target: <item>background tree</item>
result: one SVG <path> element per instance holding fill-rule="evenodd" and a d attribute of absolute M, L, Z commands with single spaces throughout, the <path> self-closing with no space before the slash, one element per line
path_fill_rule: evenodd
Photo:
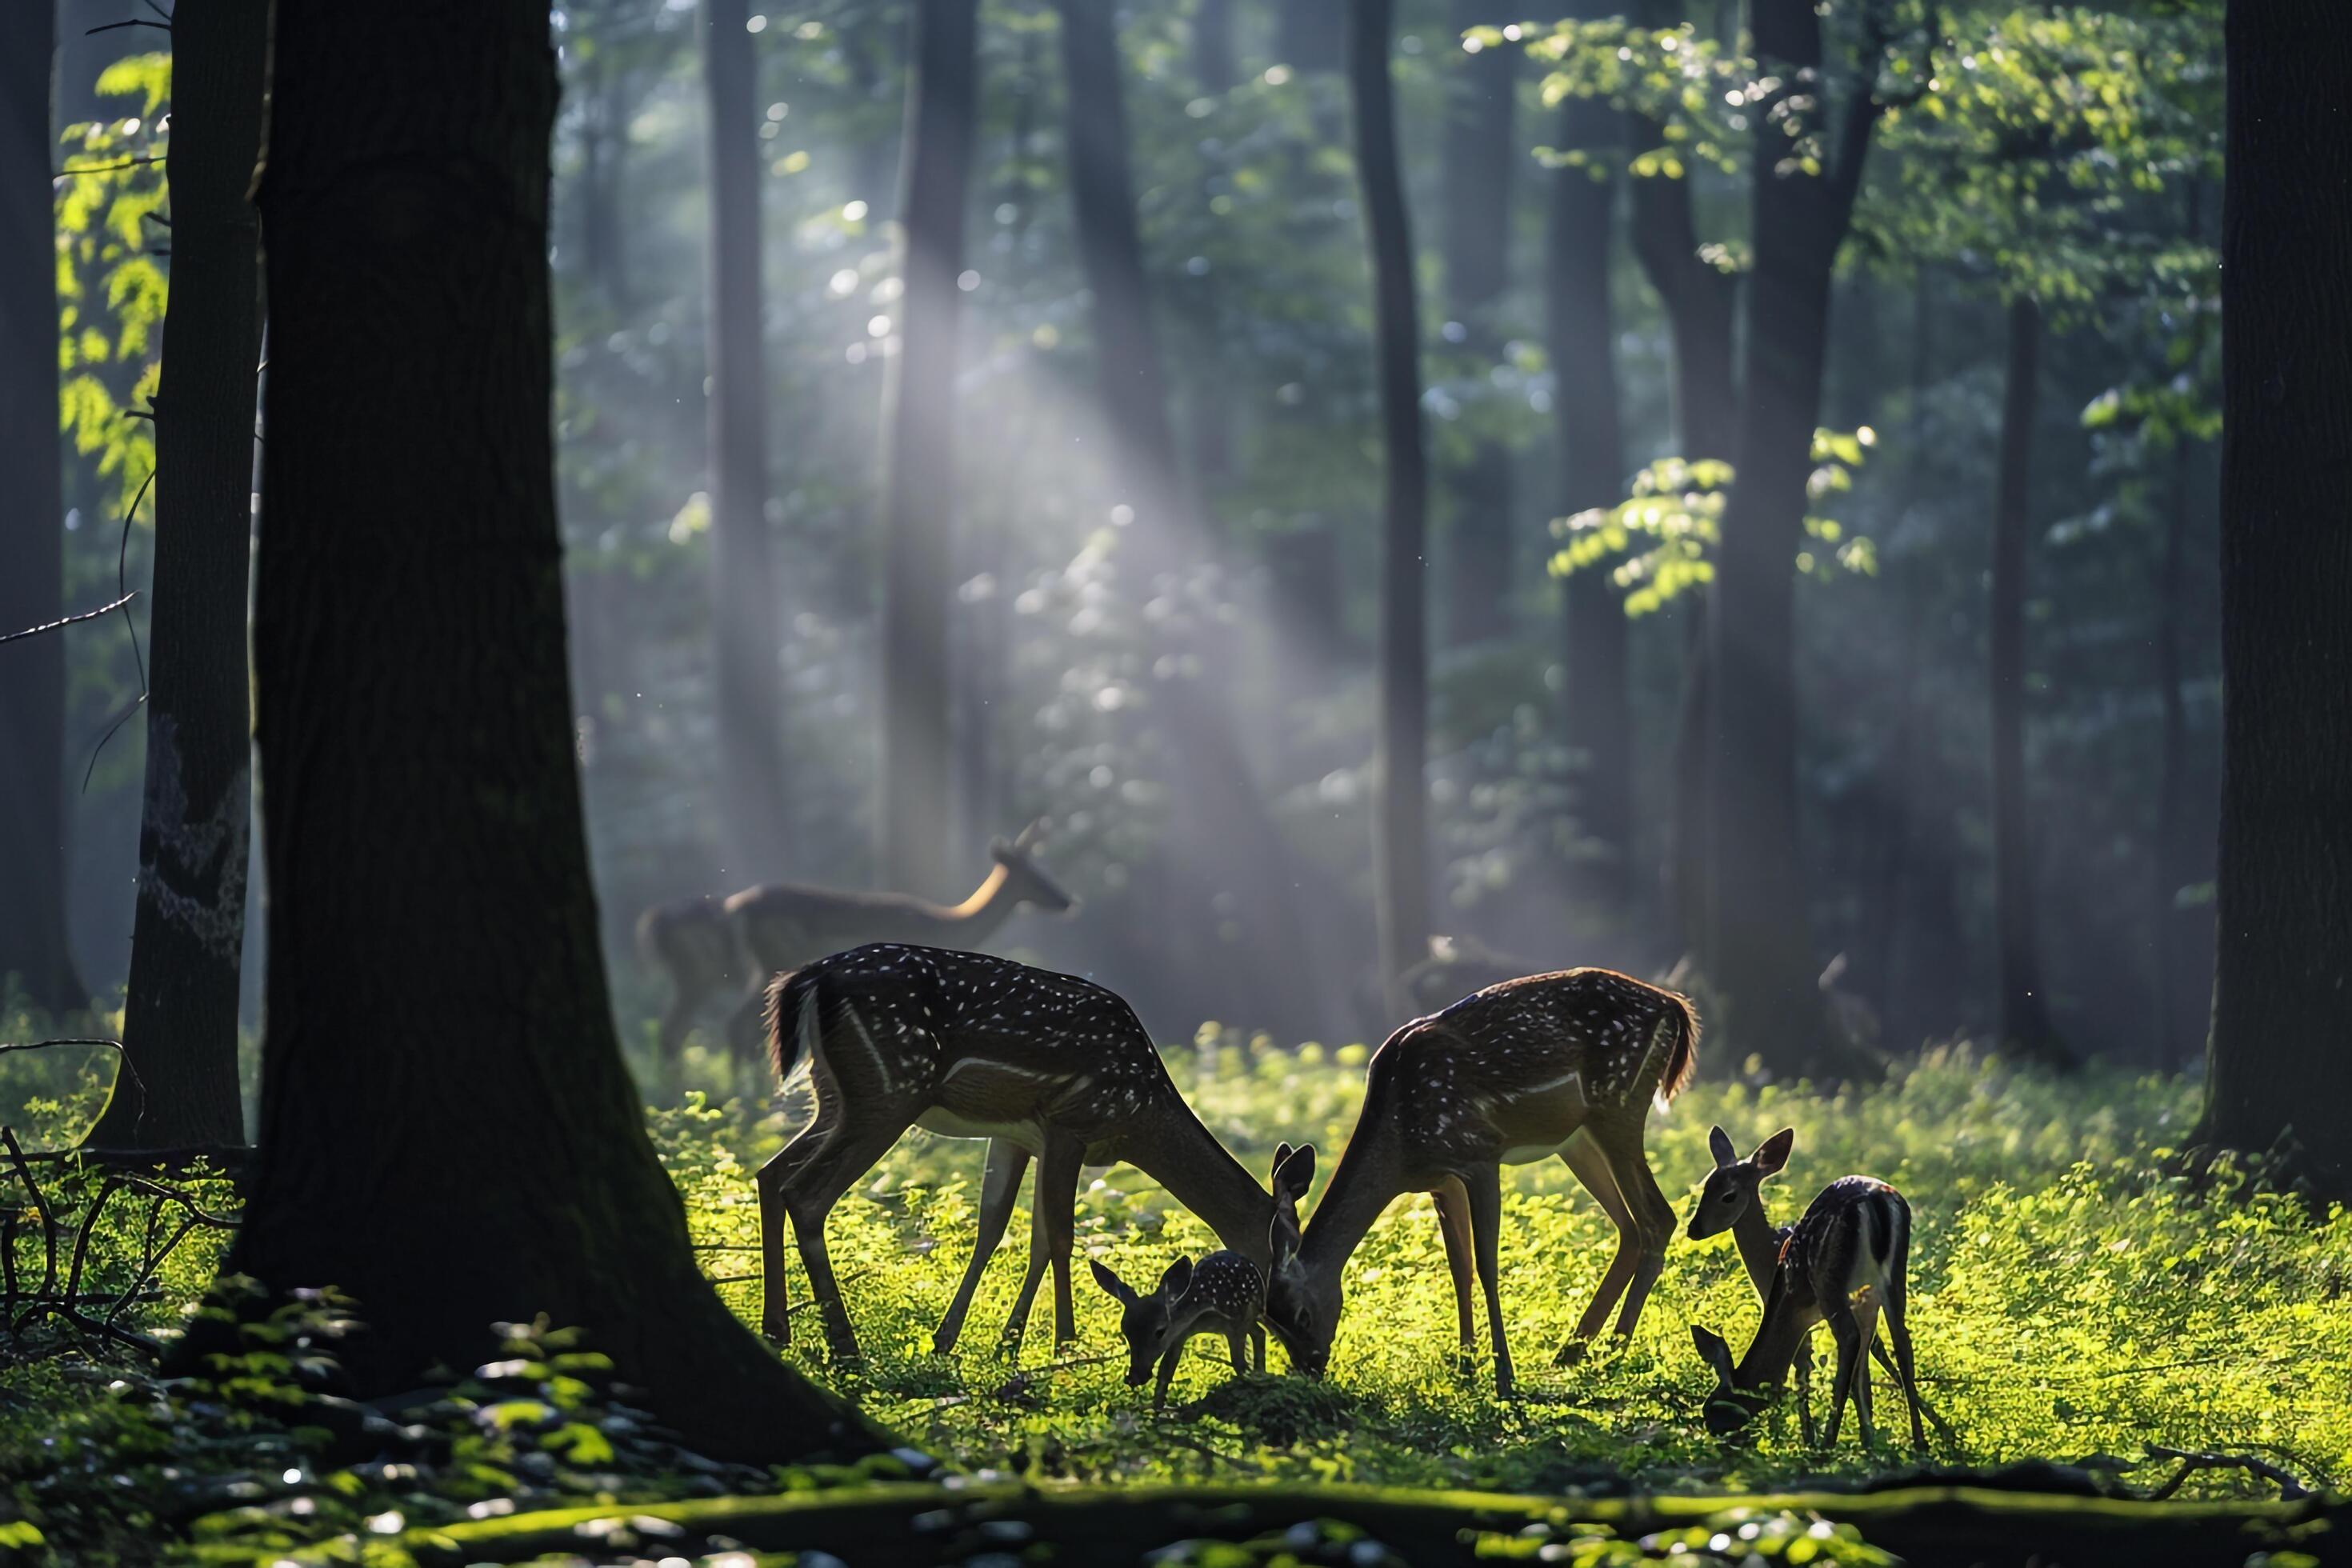
<path fill-rule="evenodd" d="M 2352 246 L 2352 155 L 2324 86 L 2352 73 L 2352 13 L 2317 0 L 2229 7 L 2227 18 L 2227 176 L 2222 225 L 2222 649 L 2225 687 L 2217 968 L 2202 1138 L 2229 1150 L 2284 1153 L 2281 1174 L 2303 1178 L 2317 1195 L 2352 1199 L 2352 1049 L 2347 1049 L 2344 1008 L 2352 949 L 2352 532 L 2338 477 L 2352 459 L 2352 292 L 2343 288 L 2341 258 Z"/>
<path fill-rule="evenodd" d="M 252 792 L 247 603 L 251 558 L 255 398 L 262 320 L 257 214 L 247 197 L 261 153 L 269 8 L 265 0 L 202 0 L 173 14 L 172 132 L 166 172 L 171 198 L 171 290 L 163 333 L 168 363 L 154 402 L 156 531 L 140 879 L 123 1033 L 127 1068 L 87 1142 L 100 1147 L 170 1148 L 243 1142 L 236 1041 Z"/>
<path fill-rule="evenodd" d="M 56 45 L 54 7 L 38 4 L 11 6 L 0 18 L 0 554 L 10 565 L 0 576 L 0 628 L 10 631 L 57 621 L 63 613 L 64 575 L 55 333 L 58 316 L 51 216 L 50 69 Z M 58 1012 L 79 1009 L 88 1000 L 68 949 L 66 917 L 64 762 L 66 650 L 57 634 L 8 645 L 0 687 L 0 985 L 11 975 L 36 1005 Z"/>
<path fill-rule="evenodd" d="M 1516 133 L 1517 48 L 1453 50 L 1440 155 L 1446 341 L 1477 386 L 1501 354 L 1503 334 L 1496 318 L 1509 282 L 1513 174 L 1527 154 Z M 1507 630 L 1514 529 L 1511 456 L 1503 439 L 1491 434 L 1466 443 L 1438 476 L 1440 493 L 1448 498 L 1451 512 L 1447 641 L 1457 646 L 1493 638 Z M 1449 19 L 1456 33 L 1512 18 L 1490 0 L 1450 0 Z"/>
<path fill-rule="evenodd" d="M 278 15 L 268 170 L 260 190 L 271 313 L 273 403 L 254 635 L 271 942 L 259 1168 L 228 1267 L 282 1289 L 334 1283 L 356 1297 L 371 1326 L 345 1360 L 361 1394 L 411 1388 L 434 1367 L 469 1368 L 494 1343 L 489 1324 L 543 1312 L 587 1330 L 667 1424 L 706 1452 L 763 1459 L 869 1443 L 837 1405 L 778 1363 L 724 1308 L 696 1268 L 679 1199 L 656 1158 L 611 1028 L 572 757 L 551 470 L 547 188 L 557 80 L 545 7 L 507 0 L 437 7 L 289 7 Z"/>

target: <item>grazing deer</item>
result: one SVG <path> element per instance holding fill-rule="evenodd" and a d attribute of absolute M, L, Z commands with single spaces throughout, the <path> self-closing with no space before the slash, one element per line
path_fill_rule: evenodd
<path fill-rule="evenodd" d="M 1310 1226 L 1300 1232 L 1294 1197 L 1278 1193 L 1267 1320 L 1299 1367 L 1318 1376 L 1326 1365 L 1343 1304 L 1342 1267 L 1379 1215 L 1397 1194 L 1428 1190 L 1435 1198 L 1456 1296 L 1462 1363 L 1466 1369 L 1476 1350 L 1470 1281 L 1474 1265 L 1486 1299 L 1498 1393 L 1508 1394 L 1514 1379 L 1498 1295 L 1500 1167 L 1559 1154 L 1618 1228 L 1619 1249 L 1559 1363 L 1570 1362 L 1623 1298 L 1616 1332 L 1630 1335 L 1662 1265 L 1675 1215 L 1650 1172 L 1643 1144 L 1648 1110 L 1679 1093 L 1695 1069 L 1699 1022 L 1685 998 L 1613 972 L 1588 968 L 1524 977 L 1486 989 L 1395 1031 L 1372 1058 L 1360 1117 Z"/>
<path fill-rule="evenodd" d="M 1070 1272 L 1076 1186 L 1082 1166 L 1126 1162 L 1143 1171 L 1210 1226 L 1225 1246 L 1255 1260 L 1266 1258 L 1274 1201 L 1194 1116 L 1171 1082 L 1157 1049 L 1128 1004 L 1104 986 L 987 955 L 893 943 L 867 945 L 818 961 L 771 984 L 766 1013 L 769 1045 L 781 1078 L 805 1063 L 816 1091 L 814 1121 L 759 1172 L 765 1333 L 789 1342 L 782 1236 L 789 1219 L 835 1356 L 855 1357 L 858 1350 L 827 1255 L 824 1221 L 844 1193 L 914 1125 L 944 1135 L 991 1140 L 973 1255 L 933 1343 L 943 1353 L 955 1344 L 984 1266 L 1004 1232 L 1024 1171 L 1037 1161 L 1029 1267 L 1003 1337 L 1017 1343 L 1048 1262 L 1054 1269 L 1057 1343 L 1076 1338 Z M 1276 1174 L 1302 1193 L 1313 1176 L 1313 1152 L 1282 1146 Z"/>
<path fill-rule="evenodd" d="M 969 948 L 982 945 L 1015 910 L 1025 906 L 1057 914 L 1075 909 L 1076 900 L 1034 862 L 1044 824 L 1033 823 L 1009 844 L 999 838 L 990 847 L 995 865 L 975 890 L 959 904 L 945 907 L 906 895 L 835 890 L 787 883 L 762 884 L 724 899 L 688 898 L 655 906 L 644 912 L 637 925 L 640 951 L 668 977 L 673 996 L 658 1027 L 661 1058 L 674 1061 L 698 1013 L 712 997 L 749 992 L 729 1021 L 727 1041 L 736 1057 L 749 1060 L 759 1051 L 759 1011 L 770 979 L 835 952 L 877 941 L 919 942 Z"/>
<path fill-rule="evenodd" d="M 1265 1276 L 1257 1265 L 1235 1251 L 1221 1250 L 1205 1256 L 1196 1268 L 1190 1258 L 1178 1258 L 1150 1294 L 1139 1294 L 1101 1261 L 1089 1259 L 1094 1279 L 1122 1305 L 1121 1332 L 1131 1351 L 1128 1386 L 1141 1387 L 1159 1363 L 1153 1411 L 1164 1410 L 1169 1388 L 1188 1341 L 1196 1336 L 1214 1333 L 1226 1341 L 1234 1371 L 1239 1375 L 1252 1369 L 1244 1346 L 1250 1345 L 1257 1373 L 1265 1371 L 1265 1342 L 1262 1324 L 1266 1297 Z"/>
<path fill-rule="evenodd" d="M 1879 1314 L 1885 1311 L 1895 1350 L 1895 1376 L 1907 1401 L 1915 1448 L 1927 1447 L 1906 1315 L 1907 1252 L 1911 1224 L 1909 1205 L 1892 1186 L 1870 1177 L 1848 1176 L 1832 1183 L 1818 1194 L 1780 1246 L 1756 1337 L 1736 1366 L 1725 1340 L 1709 1329 L 1693 1324 L 1694 1342 L 1718 1379 L 1706 1405 L 1707 1426 L 1723 1436 L 1745 1427 L 1787 1378 L 1814 1324 L 1827 1321 L 1837 1347 L 1837 1365 L 1824 1445 L 1834 1447 L 1845 1402 L 1853 1400 L 1864 1448 L 1874 1444 L 1869 1364 Z M 1800 1416 L 1806 1443 L 1814 1441 L 1810 1409 Z M 1717 1161 L 1730 1145 L 1724 1138 Z"/>

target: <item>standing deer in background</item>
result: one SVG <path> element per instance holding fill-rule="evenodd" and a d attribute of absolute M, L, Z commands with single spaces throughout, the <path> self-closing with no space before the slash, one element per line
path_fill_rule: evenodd
<path fill-rule="evenodd" d="M 766 1037 L 781 1079 L 805 1063 L 816 1090 L 814 1121 L 759 1172 L 765 1334 L 789 1343 L 782 1237 L 789 1219 L 835 1357 L 855 1358 L 858 1349 L 828 1257 L 824 1221 L 845 1192 L 914 1125 L 948 1136 L 991 1140 L 972 1257 L 933 1343 L 941 1353 L 953 1348 L 985 1264 L 1005 1230 L 1023 1173 L 1036 1160 L 1029 1267 L 1003 1337 L 1017 1343 L 1048 1262 L 1054 1269 L 1056 1343 L 1076 1338 L 1070 1273 L 1076 1183 L 1082 1167 L 1124 1162 L 1139 1168 L 1212 1227 L 1224 1246 L 1264 1266 L 1276 1203 L 1198 1120 L 1177 1091 L 1153 1043 L 1125 1000 L 1094 983 L 985 955 L 901 944 L 873 944 L 827 957 L 774 982 L 769 992 Z M 1282 1146 L 1275 1176 L 1293 1205 L 1313 1178 L 1313 1151 Z"/>
<path fill-rule="evenodd" d="M 1612 971 L 1587 968 L 1524 977 L 1487 988 L 1395 1031 L 1372 1058 L 1360 1118 L 1330 1184 L 1302 1236 L 1294 1200 L 1279 1194 L 1267 1320 L 1300 1367 L 1318 1376 L 1327 1363 L 1343 1305 L 1343 1265 L 1381 1213 L 1400 1194 L 1428 1190 L 1435 1199 L 1455 1291 L 1463 1366 L 1475 1355 L 1470 1281 L 1474 1264 L 1486 1298 L 1498 1394 L 1509 1394 L 1514 1378 L 1499 1300 L 1500 1167 L 1559 1154 L 1619 1230 L 1619 1248 L 1576 1332 L 1556 1359 L 1566 1365 L 1598 1331 L 1622 1296 L 1617 1333 L 1630 1335 L 1662 1265 L 1675 1215 L 1651 1173 L 1643 1145 L 1648 1110 L 1680 1092 L 1695 1069 L 1699 1023 L 1685 998 Z"/>
<path fill-rule="evenodd" d="M 1927 1447 L 1906 1315 L 1910 1206 L 1892 1186 L 1872 1178 L 1848 1175 L 1822 1190 L 1781 1245 L 1755 1339 L 1736 1366 L 1725 1340 L 1709 1329 L 1693 1324 L 1694 1343 L 1718 1378 L 1706 1407 L 1708 1430 L 1721 1436 L 1738 1431 L 1769 1403 L 1772 1390 L 1785 1383 L 1814 1323 L 1827 1321 L 1837 1347 L 1837 1365 L 1825 1442 L 1833 1447 L 1846 1401 L 1853 1400 L 1864 1448 L 1874 1443 L 1868 1348 L 1874 1346 L 1877 1319 L 1884 1310 L 1894 1343 L 1896 1380 L 1907 1401 L 1915 1448 Z M 1809 1446 L 1814 1435 L 1809 1409 L 1801 1419 Z"/>
<path fill-rule="evenodd" d="M 1015 909 L 1026 906 L 1058 915 L 1076 908 L 1076 900 L 1034 861 L 1044 824 L 1033 823 L 1009 844 L 999 838 L 990 847 L 995 865 L 972 894 L 955 906 L 942 906 L 907 895 L 835 890 L 787 883 L 762 884 L 725 898 L 690 897 L 649 908 L 637 922 L 640 950 L 669 980 L 673 997 L 659 1024 L 660 1059 L 673 1063 L 697 1015 L 713 997 L 731 994 L 742 997 L 727 1027 L 728 1045 L 738 1058 L 749 1060 L 759 1052 L 759 1010 L 771 978 L 846 948 L 886 940 L 974 948 L 985 942 Z"/>

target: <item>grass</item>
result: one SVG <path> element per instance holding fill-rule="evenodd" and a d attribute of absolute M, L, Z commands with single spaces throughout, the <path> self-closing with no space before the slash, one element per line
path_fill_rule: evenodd
<path fill-rule="evenodd" d="M 1717 1490 L 1864 1479 L 1913 1463 L 1886 1441 L 1903 1418 L 1881 1375 L 1881 1447 L 1807 1450 L 1785 1404 L 1738 1447 L 1708 1439 L 1698 1415 L 1709 1380 L 1689 1342 L 1688 1324 L 1708 1323 L 1742 1346 L 1759 1309 L 1729 1239 L 1676 1243 L 1636 1334 L 1564 1371 L 1549 1363 L 1611 1258 L 1614 1232 L 1558 1161 L 1506 1173 L 1503 1294 L 1521 1391 L 1497 1401 L 1487 1370 L 1467 1384 L 1454 1374 L 1454 1317 L 1435 1218 L 1426 1197 L 1399 1200 L 1349 1264 L 1348 1305 L 1328 1384 L 1276 1375 L 1236 1382 L 1205 1340 L 1180 1374 L 1168 1416 L 1150 1416 L 1148 1392 L 1124 1387 L 1114 1305 L 1078 1272 L 1078 1348 L 1055 1358 L 1045 1291 L 1017 1363 L 995 1346 L 1026 1254 L 1025 1215 L 1017 1215 L 953 1357 L 932 1355 L 928 1339 L 968 1256 L 982 1146 L 913 1133 L 836 1210 L 829 1234 L 868 1363 L 845 1376 L 826 1363 L 812 1311 L 798 1313 L 794 1358 L 909 1439 L 969 1467 L 1039 1479 L 1223 1480 L 1275 1479 L 1514 1490 L 1639 1486 Z M 1709 1164 L 1705 1132 L 1720 1121 L 1744 1150 L 1783 1124 L 1799 1130 L 1789 1173 L 1765 1189 L 1784 1222 L 1828 1179 L 1860 1171 L 1893 1181 L 1913 1204 L 1912 1313 L 1923 1385 L 1959 1442 L 1937 1446 L 1935 1462 L 1987 1466 L 2030 1459 L 2141 1458 L 2146 1445 L 2254 1449 L 2320 1486 L 2352 1479 L 2351 1363 L 2352 1215 L 2315 1219 L 2297 1199 L 2221 1185 L 2200 1193 L 2168 1169 L 2195 1115 L 2191 1086 L 2095 1071 L 2062 1082 L 1953 1047 L 1930 1052 L 1877 1089 L 1824 1098 L 1801 1087 L 1704 1082 L 1650 1124 L 1653 1169 L 1682 1210 Z M 1282 1051 L 1210 1032 L 1171 1067 L 1205 1122 L 1255 1169 L 1283 1139 L 1341 1148 L 1360 1092 L 1362 1049 Z M 757 1239 L 749 1173 L 805 1110 L 758 1115 L 692 1101 L 655 1120 L 703 1243 L 748 1249 Z M 1216 1243 L 1139 1173 L 1120 1166 L 1081 1190 L 1079 1243 L 1132 1279 Z M 736 1310 L 756 1317 L 755 1253 L 706 1253 Z M 2227 1471 L 2193 1478 L 2185 1494 L 2258 1494 L 2260 1484 Z M 794 1258 L 793 1300 L 808 1298 Z"/>

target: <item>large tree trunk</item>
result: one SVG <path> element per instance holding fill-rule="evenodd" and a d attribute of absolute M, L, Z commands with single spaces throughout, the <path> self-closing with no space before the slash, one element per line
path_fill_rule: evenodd
<path fill-rule="evenodd" d="M 1606 165 L 1596 161 L 1593 170 L 1566 165 L 1552 173 L 1546 237 L 1546 314 L 1549 353 L 1555 370 L 1555 428 L 1560 465 L 1559 500 L 1567 514 L 1613 504 L 1622 497 L 1625 478 L 1610 284 L 1616 183 L 1593 172 Z M 1573 572 L 1563 580 L 1566 734 L 1584 760 L 1580 806 L 1584 831 L 1607 849 L 1598 890 L 1606 901 L 1622 905 L 1631 889 L 1629 872 L 1633 838 L 1632 713 L 1628 687 L 1628 626 L 1622 605 L 1601 569 Z M 1570 99 L 1562 110 L 1561 146 L 1603 153 L 1617 140 L 1615 117 L 1601 100 Z"/>
<path fill-rule="evenodd" d="M 952 830 L 949 647 L 955 498 L 954 410 L 965 209 L 975 114 L 977 0 L 929 0 L 916 9 L 899 203 L 903 236 L 900 351 L 889 363 L 885 398 L 887 428 L 883 530 L 885 569 L 882 638 L 884 722 L 880 830 L 885 885 L 933 898 L 949 890 L 949 837 Z"/>
<path fill-rule="evenodd" d="M 2352 988 L 2352 524 L 2341 477 L 2352 465 L 2352 300 L 2343 258 L 2352 252 L 2352 153 L 2342 134 L 2335 85 L 2352 74 L 2352 12 L 2333 0 L 2274 0 L 2267 5 L 2232 5 L 2227 16 L 2227 173 L 2222 247 L 2223 397 L 2221 577 L 2224 747 L 2217 913 L 2219 943 L 2203 1138 L 2221 1147 L 2259 1153 L 2290 1141 L 2284 1175 L 2301 1176 L 2318 1195 L 2352 1200 L 2352 1048 L 2345 1012 Z"/>
<path fill-rule="evenodd" d="M 753 37 L 746 29 L 748 0 L 702 0 L 710 216 L 706 340 L 711 385 L 706 412 L 709 443 L 715 700 L 724 871 L 738 883 L 772 877 L 788 863 L 790 807 L 781 742 L 783 702 L 777 653 L 778 610 L 768 521 L 767 405 L 762 351 L 761 179 L 756 132 L 761 121 Z"/>
<path fill-rule="evenodd" d="M 1507 286 L 1513 168 L 1526 154 L 1514 139 L 1517 48 L 1507 47 L 1467 53 L 1456 47 L 1440 151 L 1445 305 L 1451 321 L 1464 329 L 1455 347 L 1479 371 L 1500 355 L 1501 337 L 1494 316 Z M 1442 492 L 1452 498 L 1451 563 L 1447 640 L 1457 647 L 1507 634 L 1513 549 L 1511 453 L 1500 440 L 1483 440 L 1439 479 Z M 1515 17 L 1518 13 L 1492 0 L 1452 0 L 1449 25 L 1454 31 Z"/>
<path fill-rule="evenodd" d="M 156 399 L 156 525 L 146 760 L 138 889 L 123 1037 L 125 1070 L 88 1142 L 107 1148 L 163 1148 L 243 1142 L 236 1039 L 248 847 L 251 740 L 247 638 L 256 387 L 260 333 L 257 217 L 247 196 L 261 150 L 269 0 L 184 0 L 173 19 L 172 131 L 167 169 L 173 230 L 163 377 Z"/>
<path fill-rule="evenodd" d="M 224 1267 L 282 1289 L 332 1284 L 354 1295 L 370 1330 L 344 1350 L 361 1395 L 414 1387 L 436 1366 L 465 1370 L 494 1347 L 490 1324 L 541 1313 L 586 1331 L 663 1421 L 706 1452 L 755 1461 L 875 1442 L 835 1402 L 781 1364 L 730 1315 L 695 1267 L 683 1208 L 647 1138 L 610 1017 L 569 720 L 550 421 L 549 141 L 558 93 L 546 6 L 525 0 L 417 5 L 279 7 L 268 171 L 260 192 L 271 309 L 271 404 L 254 632 L 270 944 L 259 1161 L 243 1226 Z"/>
<path fill-rule="evenodd" d="M 1405 970 L 1427 956 L 1428 912 L 1425 786 L 1427 659 L 1425 624 L 1425 521 L 1427 468 L 1422 410 L 1413 257 L 1398 153 L 1390 58 L 1392 0 L 1357 0 L 1348 8 L 1347 69 L 1353 111 L 1356 160 L 1367 219 L 1374 290 L 1378 384 L 1386 478 L 1382 531 L 1373 867 L 1381 973 L 1393 1015 L 1406 1011 L 1399 985 Z"/>
<path fill-rule="evenodd" d="M 1989 656 L 1992 810 L 1999 1039 L 2002 1048 L 2039 1061 L 2065 1059 L 2051 1028 L 2040 974 L 2024 749 L 2025 658 L 2024 630 L 2032 431 L 2038 403 L 2038 366 L 2042 315 L 2036 301 L 2021 296 L 2007 310 L 2007 357 L 1989 591 Z"/>
<path fill-rule="evenodd" d="M 37 0 L 0 7 L 0 635 L 57 621 L 63 614 L 63 509 L 59 455 L 50 87 L 56 44 L 54 5 Z M 0 993 L 12 976 L 34 1004 L 58 1013 L 79 1010 L 89 1002 L 68 954 L 65 905 L 64 634 L 50 633 L 0 648 Z"/>
<path fill-rule="evenodd" d="M 1754 259 L 1742 362 L 1740 436 L 1711 599 L 1709 848 L 1713 866 L 1709 959 L 1739 1051 L 1758 1053 L 1776 1072 L 1844 1066 L 1817 992 L 1801 856 L 1796 773 L 1793 559 L 1801 539 L 1811 442 L 1821 404 L 1832 267 L 1847 226 L 1874 110 L 1866 103 L 1847 103 L 1835 163 L 1813 174 L 1782 170 L 1792 129 L 1825 129 L 1818 90 L 1797 91 L 1797 82 L 1819 80 L 1822 68 L 1821 21 L 1810 0 L 1755 0 L 1752 28 L 1761 68 L 1781 83 L 1765 103 L 1750 108 L 1758 127 L 1752 169 Z"/>

